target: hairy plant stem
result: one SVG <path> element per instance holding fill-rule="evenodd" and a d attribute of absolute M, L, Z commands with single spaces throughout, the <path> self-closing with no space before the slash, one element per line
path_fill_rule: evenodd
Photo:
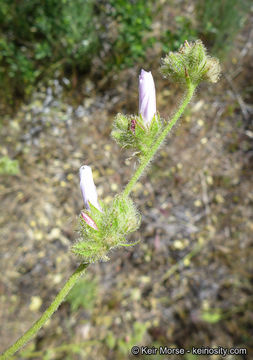
<path fill-rule="evenodd" d="M 192 97 L 196 87 L 197 86 L 191 83 L 188 83 L 187 90 L 182 102 L 181 105 L 168 124 L 164 129 L 152 146 L 150 150 L 142 159 L 139 166 L 129 182 L 123 191 L 122 195 L 126 197 L 130 194 L 134 186 L 137 182 L 150 162 L 170 131 L 182 114 L 190 101 Z"/>
<path fill-rule="evenodd" d="M 14 354 L 19 350 L 30 340 L 35 336 L 40 329 L 45 323 L 53 314 L 58 308 L 65 298 L 71 289 L 77 281 L 84 273 L 89 264 L 87 262 L 86 264 L 82 263 L 75 271 L 70 277 L 55 298 L 51 304 L 37 321 L 11 346 L 0 356 L 0 360 L 5 360 Z"/>
<path fill-rule="evenodd" d="M 22 336 L 0 356 L 0 360 L 5 360 L 14 354 L 26 344 L 30 340 L 35 336 L 40 329 L 58 308 L 76 282 L 84 273 L 89 264 L 81 264 L 71 276 L 60 291 L 51 304 L 42 315 L 23 336 Z M 142 174 L 165 139 L 167 135 L 172 128 L 180 117 L 181 116 L 192 97 L 196 86 L 188 82 L 188 87 L 185 95 L 181 104 L 181 105 L 171 120 L 154 143 L 150 150 L 142 159 L 140 165 L 127 185 L 124 190 L 122 194 L 123 196 L 127 197 L 130 193 Z"/>

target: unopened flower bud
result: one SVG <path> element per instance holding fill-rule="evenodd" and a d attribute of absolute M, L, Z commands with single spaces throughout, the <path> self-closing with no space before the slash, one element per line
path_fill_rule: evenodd
<path fill-rule="evenodd" d="M 139 77 L 139 113 L 142 117 L 145 125 L 149 126 L 156 112 L 156 99 L 155 86 L 153 78 L 151 72 L 146 72 L 146 71 L 142 69 L 140 74 Z"/>
<path fill-rule="evenodd" d="M 208 81 L 214 83 L 218 81 L 221 69 L 220 70 L 219 60 L 208 55 L 206 49 L 200 39 L 196 41 L 189 43 L 187 41 L 180 47 L 179 51 L 175 52 L 171 52 L 162 60 L 162 64 L 161 71 L 164 76 L 169 78 L 173 81 L 178 82 L 185 84 L 191 83 L 197 85 L 202 81 Z"/>
<path fill-rule="evenodd" d="M 87 214 L 83 212 L 81 212 L 81 215 L 84 220 L 87 224 L 88 225 L 93 228 L 93 229 L 98 230 L 97 226 L 94 220 Z"/>
<path fill-rule="evenodd" d="M 80 186 L 83 198 L 84 203 L 87 210 L 90 210 L 89 202 L 91 204 L 99 210 L 101 211 L 101 208 L 98 202 L 98 199 L 95 185 L 93 180 L 92 171 L 90 167 L 85 165 L 79 169 L 80 181 Z"/>

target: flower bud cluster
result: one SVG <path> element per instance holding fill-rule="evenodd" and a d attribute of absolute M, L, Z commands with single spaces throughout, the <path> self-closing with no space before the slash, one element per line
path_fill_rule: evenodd
<path fill-rule="evenodd" d="M 218 81 L 220 73 L 220 67 L 218 59 L 215 58 L 208 55 L 206 49 L 200 39 L 196 41 L 191 43 L 186 42 L 180 48 L 178 52 L 170 52 L 166 57 L 162 59 L 162 63 L 161 72 L 165 77 L 169 78 L 173 81 L 182 83 L 188 85 L 190 82 L 194 85 L 198 85 L 202 81 L 208 81 L 214 83 Z"/>
<path fill-rule="evenodd" d="M 111 204 L 107 205 L 101 202 L 99 203 L 95 185 L 93 181 L 92 172 L 90 166 L 81 166 L 80 171 L 80 186 L 85 208 L 80 215 L 79 240 L 72 248 L 73 252 L 81 256 L 87 261 L 108 260 L 108 252 L 115 247 L 135 245 L 126 243 L 126 235 L 138 229 L 140 222 L 140 216 L 131 200 L 128 196 L 133 185 L 137 181 L 144 169 L 143 164 L 146 166 L 176 121 L 191 98 L 197 85 L 203 80 L 215 82 L 219 79 L 220 67 L 218 60 L 207 55 L 206 50 L 201 41 L 198 40 L 192 43 L 185 42 L 180 48 L 178 52 L 170 52 L 162 61 L 161 71 L 163 75 L 187 86 L 187 96 L 181 106 L 181 110 L 177 112 L 170 123 L 163 122 L 156 110 L 156 94 L 154 82 L 151 72 L 141 71 L 139 78 L 139 115 L 126 116 L 119 113 L 114 120 L 112 136 L 120 146 L 127 148 L 133 148 L 140 156 L 141 165 L 122 194 L 115 197 Z"/>
<path fill-rule="evenodd" d="M 97 192 L 93 180 L 91 168 L 88 166 L 82 166 L 79 171 L 80 177 L 80 186 L 85 206 L 85 210 L 81 211 L 79 222 L 79 238 L 72 248 L 73 253 L 81 256 L 86 261 L 93 262 L 99 260 L 108 261 L 108 252 L 112 249 L 121 246 L 128 246 L 134 244 L 128 244 L 125 237 L 130 233 L 138 229 L 140 222 L 140 216 L 135 207 L 131 199 L 127 197 L 117 196 L 114 199 L 111 204 L 108 205 L 98 202 Z"/>
<path fill-rule="evenodd" d="M 163 128 L 163 123 L 158 113 L 153 117 L 149 126 L 147 127 L 144 122 L 142 116 L 127 116 L 120 113 L 116 115 L 113 125 L 112 136 L 118 144 L 124 148 L 131 148 L 141 155 L 145 155 L 149 150 L 155 140 L 160 133 Z"/>
<path fill-rule="evenodd" d="M 142 69 L 139 78 L 139 115 L 126 116 L 122 114 L 117 114 L 113 125 L 112 136 L 118 144 L 124 148 L 133 148 L 139 155 L 146 155 L 155 140 L 160 133 L 163 127 L 163 123 L 159 115 L 156 111 L 156 105 L 155 84 L 151 72 L 147 72 Z"/>

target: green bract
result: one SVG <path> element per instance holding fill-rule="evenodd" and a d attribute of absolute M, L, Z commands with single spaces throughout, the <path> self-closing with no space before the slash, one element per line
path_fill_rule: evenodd
<path fill-rule="evenodd" d="M 188 44 L 187 40 L 180 48 L 178 52 L 170 52 L 166 57 L 162 59 L 162 64 L 161 71 L 164 76 L 169 78 L 175 82 L 180 82 L 187 85 L 190 83 L 197 85 L 202 81 L 208 81 L 214 83 L 218 81 L 220 73 L 220 69 L 219 60 L 215 58 L 208 55 L 206 49 L 200 39 L 196 41 Z"/>
<path fill-rule="evenodd" d="M 129 197 L 124 197 L 119 195 L 115 197 L 110 205 L 101 204 L 103 212 L 100 211 L 90 204 L 91 210 L 87 213 L 96 223 L 98 230 L 96 230 L 88 225 L 80 215 L 79 230 L 79 241 L 72 247 L 72 251 L 76 254 L 82 256 L 86 261 L 93 262 L 100 260 L 106 261 L 109 260 L 108 253 L 111 249 L 121 246 L 128 246 L 136 244 L 128 244 L 125 237 L 130 233 L 138 229 L 141 219 L 140 215 Z"/>
<path fill-rule="evenodd" d="M 124 148 L 131 148 L 140 153 L 140 155 L 146 155 L 150 148 L 161 132 L 163 128 L 163 122 L 158 113 L 152 119 L 150 126 L 145 125 L 141 116 L 133 116 L 135 115 L 127 116 L 120 113 L 116 115 L 113 125 L 112 136 L 118 144 Z"/>

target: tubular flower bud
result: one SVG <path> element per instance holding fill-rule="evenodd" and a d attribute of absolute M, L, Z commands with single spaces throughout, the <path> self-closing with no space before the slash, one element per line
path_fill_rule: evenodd
<path fill-rule="evenodd" d="M 88 225 L 93 228 L 93 229 L 98 230 L 97 226 L 95 222 L 90 216 L 83 212 L 81 212 L 81 216 L 87 224 Z"/>
<path fill-rule="evenodd" d="M 98 199 L 95 185 L 93 180 L 92 171 L 90 167 L 85 165 L 80 167 L 79 171 L 80 179 L 80 186 L 84 203 L 87 210 L 91 210 L 90 209 L 89 203 L 93 205 L 95 207 L 100 211 L 102 211 L 100 206 L 98 202 Z"/>
<path fill-rule="evenodd" d="M 150 125 L 153 118 L 156 112 L 156 99 L 155 86 L 153 78 L 151 72 L 146 72 L 146 71 L 142 69 L 140 74 L 139 77 L 139 113 L 142 117 L 145 125 L 148 126 Z"/>

